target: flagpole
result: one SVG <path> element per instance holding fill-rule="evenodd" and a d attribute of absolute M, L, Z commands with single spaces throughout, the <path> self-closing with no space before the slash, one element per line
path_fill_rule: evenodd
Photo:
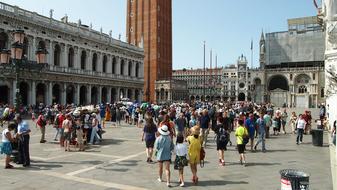
<path fill-rule="evenodd" d="M 251 42 L 251 69 L 253 69 L 253 39 Z"/>
<path fill-rule="evenodd" d="M 205 95 L 206 81 L 206 54 L 205 56 L 206 52 L 206 43 L 204 40 L 204 46 L 203 44 L 204 51 L 204 55 L 203 60 L 204 58 L 203 63 L 204 64 L 203 67 L 204 65 L 203 76 L 204 74 L 203 79 L 204 80 L 203 83 L 204 83 L 203 86 L 203 91 L 204 101 L 205 99 Z"/>

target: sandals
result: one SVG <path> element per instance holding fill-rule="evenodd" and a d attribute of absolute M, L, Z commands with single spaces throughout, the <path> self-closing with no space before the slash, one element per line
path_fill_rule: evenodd
<path fill-rule="evenodd" d="M 9 164 L 6 166 L 5 165 L 5 169 L 10 169 L 14 168 L 14 166 Z"/>

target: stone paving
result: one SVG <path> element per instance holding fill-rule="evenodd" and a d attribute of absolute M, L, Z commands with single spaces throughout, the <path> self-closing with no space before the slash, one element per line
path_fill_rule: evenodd
<path fill-rule="evenodd" d="M 66 152 L 51 140 L 55 131 L 51 126 L 47 128 L 47 144 L 39 144 L 40 133 L 31 122 L 32 133 L 30 146 L 31 150 L 32 165 L 29 169 L 15 165 L 15 169 L 11 170 L 0 169 L 0 190 L 28 189 L 98 189 L 167 189 L 166 184 L 157 182 L 157 164 L 146 164 L 145 144 L 140 141 L 142 130 L 133 126 L 111 127 L 109 123 L 104 136 L 104 141 L 99 145 L 94 145 L 84 152 Z M 279 169 L 294 168 L 310 173 L 310 190 L 332 190 L 330 159 L 327 134 L 324 135 L 324 147 L 314 147 L 311 143 L 311 136 L 305 135 L 303 144 L 295 145 L 295 136 L 290 134 L 275 136 L 266 141 L 267 153 L 258 152 L 254 153 L 248 151 L 246 155 L 248 163 L 246 167 L 241 166 L 238 161 L 238 154 L 233 145 L 225 153 L 226 167 L 218 166 L 218 159 L 213 138 L 215 134 L 211 133 L 209 137 L 209 143 L 206 149 L 206 162 L 204 168 L 198 168 L 199 182 L 198 186 L 194 186 L 191 182 L 191 173 L 189 167 L 185 168 L 186 189 L 231 189 L 235 190 L 256 189 L 263 190 L 280 189 L 280 180 Z M 173 170 L 173 164 L 171 167 L 172 189 L 180 189 L 178 182 L 178 172 Z M 2 166 L 4 164 L 3 156 L 0 156 Z M 233 133 L 231 139 L 235 142 Z"/>

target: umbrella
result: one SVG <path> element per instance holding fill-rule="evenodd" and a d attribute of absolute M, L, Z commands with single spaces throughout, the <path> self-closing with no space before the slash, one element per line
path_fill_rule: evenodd
<path fill-rule="evenodd" d="M 142 103 L 142 105 L 140 106 L 143 110 L 143 108 L 147 108 L 149 106 L 148 103 Z"/>
<path fill-rule="evenodd" d="M 156 105 L 154 105 L 153 108 L 155 110 L 159 110 L 160 108 L 160 106 Z"/>

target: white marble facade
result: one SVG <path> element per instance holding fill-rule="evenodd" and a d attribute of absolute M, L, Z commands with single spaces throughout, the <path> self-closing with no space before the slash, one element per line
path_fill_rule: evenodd
<path fill-rule="evenodd" d="M 67 18 L 60 21 L 53 19 L 51 14 L 49 18 L 8 4 L 0 3 L 0 49 L 9 49 L 13 41 L 11 34 L 12 30 L 20 29 L 24 30 L 26 36 L 25 40 L 24 57 L 31 61 L 35 61 L 35 51 L 39 48 L 46 49 L 49 53 L 47 57 L 48 68 L 39 74 L 30 75 L 26 73 L 21 74 L 20 79 L 20 90 L 23 90 L 22 94 L 24 103 L 31 105 L 38 103 L 50 104 L 55 103 L 65 104 L 68 103 L 85 104 L 118 101 L 122 98 L 129 98 L 133 100 L 141 101 L 144 82 L 144 74 L 143 65 L 144 54 L 143 49 L 112 38 L 110 33 L 109 35 L 94 30 L 90 27 L 81 24 L 80 20 L 76 23 L 68 22 Z M 13 104 L 16 85 L 14 75 L 2 69 L 2 73 L 0 77 L 0 83 L 1 95 L 8 96 L 7 100 L 4 98 L 0 99 L 4 103 L 8 103 Z"/>

